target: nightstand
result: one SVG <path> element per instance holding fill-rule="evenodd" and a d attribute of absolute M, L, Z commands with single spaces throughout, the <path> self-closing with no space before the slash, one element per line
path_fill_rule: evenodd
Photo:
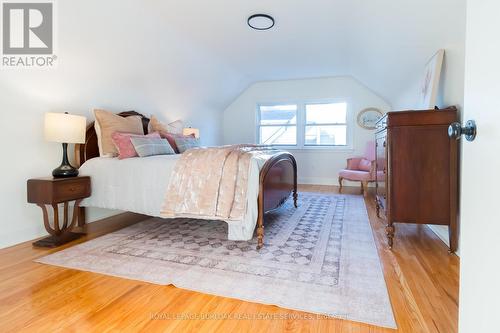
<path fill-rule="evenodd" d="M 90 196 L 91 192 L 91 188 L 90 177 L 86 176 L 81 177 L 61 178 L 51 178 L 53 177 L 30 179 L 27 182 L 27 196 L 28 202 L 36 204 L 42 209 L 45 228 L 50 236 L 32 243 L 34 246 L 47 247 L 56 247 L 81 237 L 84 233 L 71 232 L 77 222 L 79 226 L 83 226 L 85 222 L 83 215 L 79 216 L 79 205 L 82 199 Z M 46 205 L 52 206 L 53 212 L 53 221 L 52 226 L 49 220 L 49 214 Z M 70 222 L 68 215 L 70 201 L 74 201 L 73 213 Z M 59 204 L 63 203 L 63 220 L 61 225 L 59 217 Z"/>

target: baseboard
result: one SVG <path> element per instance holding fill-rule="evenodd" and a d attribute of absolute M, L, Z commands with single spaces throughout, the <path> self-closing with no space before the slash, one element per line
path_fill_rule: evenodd
<path fill-rule="evenodd" d="M 447 226 L 437 225 L 427 225 L 431 231 L 433 231 L 449 248 L 449 237 L 448 228 Z M 458 246 L 457 251 L 456 249 L 455 253 L 459 258 L 460 256 L 460 246 Z"/>
<path fill-rule="evenodd" d="M 338 181 L 336 179 L 330 178 L 310 177 L 298 177 L 298 179 L 297 180 L 299 184 L 314 185 L 338 185 Z"/>
<path fill-rule="evenodd" d="M 298 183 L 300 184 L 311 185 L 334 185 L 338 186 L 339 185 L 338 180 L 338 178 L 333 178 L 313 177 L 298 177 Z M 354 182 L 346 180 L 344 180 L 342 185 L 356 187 L 361 187 L 360 182 Z M 373 187 L 375 183 L 369 183 L 369 187 Z"/>
<path fill-rule="evenodd" d="M 4 249 L 29 241 L 48 235 L 43 226 L 43 221 L 41 224 L 38 220 L 37 223 L 30 227 L 14 231 L 15 232 L 13 237 L 11 232 L 11 234 L 0 234 L 0 249 Z"/>
<path fill-rule="evenodd" d="M 449 245 L 449 239 L 448 228 L 447 226 L 437 225 L 426 225 L 447 245 L 448 247 Z"/>
<path fill-rule="evenodd" d="M 90 222 L 86 222 L 85 229 L 88 231 L 94 231 L 98 230 L 102 228 L 111 228 L 116 225 L 116 226 L 123 225 L 131 224 L 135 223 L 151 218 L 150 216 L 145 215 L 136 213 L 128 212 L 123 212 L 114 215 L 97 220 Z"/>
<path fill-rule="evenodd" d="M 125 211 L 110 209 L 101 208 L 89 207 L 85 207 L 86 211 L 86 217 L 87 223 L 94 223 L 92 222 L 103 220 L 103 219 L 124 213 Z"/>

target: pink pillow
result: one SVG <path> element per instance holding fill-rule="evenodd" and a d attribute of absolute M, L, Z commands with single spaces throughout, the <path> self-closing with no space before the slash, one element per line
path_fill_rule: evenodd
<path fill-rule="evenodd" d="M 133 157 L 137 157 L 138 155 L 131 141 L 131 137 L 141 137 L 160 138 L 160 134 L 157 132 L 155 132 L 145 135 L 134 134 L 130 133 L 114 132 L 112 135 L 112 140 L 116 147 L 119 153 L 118 158 L 120 159 L 124 159 Z"/>
<path fill-rule="evenodd" d="M 370 172 L 371 170 L 371 161 L 368 160 L 363 158 L 363 159 L 360 160 L 358 167 L 359 170 Z"/>
<path fill-rule="evenodd" d="M 185 136 L 181 134 L 177 134 L 169 133 L 164 131 L 160 131 L 160 134 L 162 138 L 167 139 L 167 140 L 177 155 L 178 154 L 180 153 L 176 143 L 175 139 L 178 138 L 186 137 L 187 136 Z M 195 138 L 195 136 L 196 135 L 192 134 L 188 136 L 187 137 L 190 137 Z"/>

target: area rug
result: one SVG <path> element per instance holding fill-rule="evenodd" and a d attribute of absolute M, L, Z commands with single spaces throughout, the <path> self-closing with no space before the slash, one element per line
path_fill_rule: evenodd
<path fill-rule="evenodd" d="M 278 210 L 266 215 L 265 244 L 261 250 L 256 251 L 256 239 L 247 242 L 227 240 L 227 226 L 225 222 L 181 218 L 165 219 L 154 218 L 41 258 L 37 262 L 165 285 L 172 284 L 178 287 L 195 291 L 298 310 L 392 328 L 396 327 L 380 263 L 362 196 L 306 193 L 301 193 L 297 210 L 289 201 Z"/>

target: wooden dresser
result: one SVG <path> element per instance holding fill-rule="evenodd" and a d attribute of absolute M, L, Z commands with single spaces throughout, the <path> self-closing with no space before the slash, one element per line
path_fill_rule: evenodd
<path fill-rule="evenodd" d="M 386 230 L 389 247 L 392 248 L 395 231 L 394 223 L 432 224 L 449 226 L 449 236 L 450 252 L 455 252 L 457 247 L 458 171 L 458 141 L 448 138 L 447 129 L 450 124 L 459 120 L 456 108 L 452 107 L 446 109 L 436 110 L 389 112 L 377 122 L 376 137 L 376 188 L 377 216 L 385 215 L 387 223 Z"/>

